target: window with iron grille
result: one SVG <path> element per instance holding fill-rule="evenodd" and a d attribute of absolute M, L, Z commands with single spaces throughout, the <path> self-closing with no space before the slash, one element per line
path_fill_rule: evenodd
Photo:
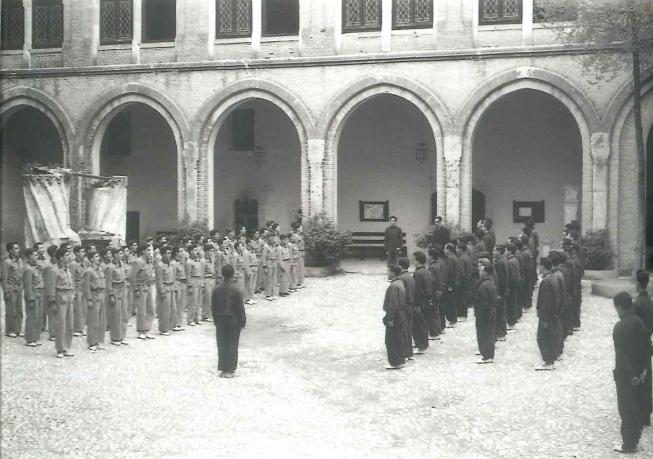
<path fill-rule="evenodd" d="M 176 0 L 143 0 L 142 7 L 142 42 L 171 42 L 175 40 L 176 36 Z"/>
<path fill-rule="evenodd" d="M 393 0 L 393 29 L 420 28 L 428 28 L 433 26 L 433 0 Z"/>
<path fill-rule="evenodd" d="M 343 0 L 342 5 L 342 32 L 377 31 L 381 30 L 382 20 L 382 4 L 381 0 Z"/>
<path fill-rule="evenodd" d="M 251 0 L 216 0 L 216 38 L 241 37 L 251 37 L 252 9 Z"/>
<path fill-rule="evenodd" d="M 34 0 L 32 7 L 33 11 L 32 28 L 32 47 L 37 49 L 40 48 L 58 48 L 62 46 L 63 38 L 63 7 L 62 0 Z"/>
<path fill-rule="evenodd" d="M 1 49 L 6 50 L 22 49 L 24 44 L 24 9 L 22 4 L 22 0 L 3 0 L 2 4 L 0 21 L 1 33 L 0 39 Z"/>
<path fill-rule="evenodd" d="M 101 44 L 105 44 L 128 43 L 132 41 L 133 5 L 133 0 L 101 0 L 101 16 L 100 20 L 101 36 Z"/>
<path fill-rule="evenodd" d="M 522 0 L 479 0 L 479 24 L 500 24 L 521 23 L 522 19 Z"/>
<path fill-rule="evenodd" d="M 559 7 L 552 3 L 546 0 L 534 0 L 533 11 L 533 22 L 537 23 L 546 22 L 564 22 L 577 20 L 578 12 L 576 8 L 574 8 L 572 4 L 563 4 Z"/>
<path fill-rule="evenodd" d="M 265 36 L 283 36 L 298 35 L 299 31 L 299 0 L 262 0 L 262 34 Z"/>

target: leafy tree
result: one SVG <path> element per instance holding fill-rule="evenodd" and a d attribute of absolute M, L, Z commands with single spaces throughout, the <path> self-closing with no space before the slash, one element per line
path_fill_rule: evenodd
<path fill-rule="evenodd" d="M 638 163 L 638 213 L 645 221 L 646 209 L 646 159 L 641 107 L 642 91 L 642 71 L 653 62 L 653 0 L 547 0 L 538 4 L 537 14 L 541 20 L 552 25 L 559 38 L 568 43 L 573 44 L 583 43 L 592 45 L 592 52 L 581 56 L 584 67 L 596 81 L 611 79 L 624 72 L 630 72 L 632 79 L 633 109 Z M 644 265 L 646 242 L 645 224 L 641 224 L 638 229 L 636 249 L 639 254 L 636 268 Z"/>

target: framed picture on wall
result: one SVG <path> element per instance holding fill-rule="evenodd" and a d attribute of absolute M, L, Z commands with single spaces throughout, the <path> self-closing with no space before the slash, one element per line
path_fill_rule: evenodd
<path fill-rule="evenodd" d="M 545 220 L 545 201 L 513 201 L 513 223 L 525 223 L 528 218 L 532 218 L 535 223 L 543 223 Z"/>
<path fill-rule="evenodd" d="M 389 201 L 359 201 L 359 211 L 360 221 L 379 222 L 389 222 Z"/>

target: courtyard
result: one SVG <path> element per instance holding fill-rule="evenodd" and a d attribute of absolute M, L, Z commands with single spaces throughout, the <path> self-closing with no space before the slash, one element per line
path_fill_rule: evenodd
<path fill-rule="evenodd" d="M 553 372 L 534 372 L 540 358 L 535 338 L 536 320 L 535 310 L 526 311 L 516 331 L 509 334 L 508 341 L 499 343 L 494 365 L 477 365 L 473 314 L 447 333 L 401 371 L 387 371 L 381 306 L 387 281 L 383 275 L 357 272 L 324 279 L 309 279 L 306 288 L 283 300 L 249 305 L 247 327 L 241 336 L 240 361 L 236 379 L 218 379 L 214 329 L 212 322 L 148 342 L 136 340 L 133 325 L 128 332 L 130 345 L 90 354 L 79 337 L 74 340 L 75 358 L 56 360 L 52 342 L 36 349 L 25 347 L 20 339 L 1 338 L 2 457 L 42 457 L 116 458 L 121 457 L 349 457 L 528 458 L 560 457 L 593 458 L 616 457 L 611 448 L 621 440 L 612 371 L 614 356 L 611 333 L 616 316 L 610 300 L 584 295 L 582 331 L 567 339 L 564 358 Z M 645 430 L 637 457 L 649 457 L 653 448 L 653 431 Z"/>

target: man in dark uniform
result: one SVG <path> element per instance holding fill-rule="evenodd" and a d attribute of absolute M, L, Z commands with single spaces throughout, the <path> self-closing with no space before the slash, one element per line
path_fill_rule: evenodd
<path fill-rule="evenodd" d="M 518 317 L 521 318 L 523 309 L 529 309 L 532 305 L 532 278 L 533 272 L 532 263 L 533 261 L 528 246 L 524 244 L 522 240 L 519 239 L 514 242 L 517 249 L 516 255 L 520 262 L 521 283 L 520 294 L 521 292 L 518 310 Z"/>
<path fill-rule="evenodd" d="M 622 421 L 621 425 L 622 445 L 614 450 L 624 453 L 636 452 L 642 429 L 642 393 L 647 371 L 647 359 L 650 359 L 650 346 L 644 324 L 640 318 L 634 314 L 631 296 L 624 291 L 614 296 L 613 301 L 620 320 L 614 327 L 613 336 L 615 351 L 615 363 L 614 376 L 616 385 L 619 413 Z"/>
<path fill-rule="evenodd" d="M 485 218 L 483 224 L 485 234 L 483 235 L 482 239 L 485 245 L 485 250 L 491 254 L 493 253 L 494 247 L 496 244 L 496 237 L 494 232 L 492 228 L 493 224 L 493 220 L 490 218 Z"/>
<path fill-rule="evenodd" d="M 459 243 L 457 252 L 462 270 L 461 289 L 461 298 L 459 316 L 467 318 L 467 309 L 473 305 L 475 295 L 475 287 L 478 276 L 477 266 L 472 261 L 472 259 L 468 251 L 468 247 L 466 243 Z"/>
<path fill-rule="evenodd" d="M 412 275 L 408 270 L 410 263 L 407 257 L 402 257 L 398 259 L 398 264 L 402 270 L 399 276 L 404 286 L 406 293 L 406 299 L 403 312 L 403 339 L 404 355 L 407 360 L 412 360 L 413 354 L 412 344 L 413 340 L 412 332 L 415 303 L 415 282 Z"/>
<path fill-rule="evenodd" d="M 431 296 L 431 305 L 426 315 L 426 321 L 428 333 L 431 339 L 439 339 L 439 335 L 444 331 L 445 323 L 442 303 L 446 289 L 446 272 L 442 255 L 442 248 L 439 246 L 434 246 L 429 251 L 430 262 L 428 268 L 428 270 L 431 275 L 432 285 Z"/>
<path fill-rule="evenodd" d="M 434 223 L 435 227 L 432 234 L 432 246 L 438 245 L 443 247 L 450 242 L 450 233 L 449 229 L 442 225 L 442 216 L 436 216 Z"/>
<path fill-rule="evenodd" d="M 415 287 L 414 299 L 415 303 L 415 308 L 413 314 L 413 324 L 412 331 L 413 339 L 417 348 L 417 355 L 422 353 L 429 347 L 428 336 L 429 336 L 426 319 L 433 310 L 430 302 L 433 289 L 433 277 L 430 271 L 425 267 L 426 257 L 423 252 L 418 251 L 413 254 L 414 262 L 416 267 L 413 275 Z"/>
<path fill-rule="evenodd" d="M 246 325 L 246 317 L 242 292 L 234 279 L 234 267 L 227 263 L 222 269 L 223 283 L 213 289 L 211 297 L 211 303 L 212 315 L 216 329 L 216 339 L 218 351 L 218 369 L 222 378 L 232 378 L 237 368 L 239 339 L 241 331 Z"/>
<path fill-rule="evenodd" d="M 474 304 L 476 327 L 476 333 L 479 350 L 482 359 L 476 362 L 480 364 L 493 363 L 496 337 L 495 332 L 496 302 L 497 294 L 495 282 L 493 276 L 494 271 L 491 265 L 488 264 L 479 269 L 480 278 L 475 287 L 476 289 Z"/>
<path fill-rule="evenodd" d="M 388 274 L 391 281 L 386 291 L 383 307 L 385 314 L 383 318 L 383 323 L 386 327 L 385 340 L 389 365 L 386 369 L 399 369 L 403 368 L 405 361 L 402 345 L 402 316 L 401 312 L 404 307 L 406 299 L 406 293 L 403 283 L 399 277 L 402 270 L 398 265 L 393 265 L 388 268 Z"/>
<path fill-rule="evenodd" d="M 556 313 L 556 318 L 553 329 L 556 336 L 556 359 L 559 359 L 564 349 L 564 336 L 562 324 L 565 306 L 565 296 L 566 288 L 564 274 L 560 268 L 561 258 L 557 251 L 551 251 L 549 254 L 549 259 L 551 260 L 552 266 L 551 274 L 558 284 L 558 307 Z"/>
<path fill-rule="evenodd" d="M 517 309 L 520 307 L 517 300 L 518 296 L 517 293 L 521 284 L 521 275 L 519 267 L 519 261 L 515 255 L 517 249 L 515 245 L 510 242 L 506 247 L 508 252 L 506 260 L 507 262 L 507 296 L 505 297 L 506 307 L 507 322 L 509 330 L 513 328 L 518 319 Z"/>
<path fill-rule="evenodd" d="M 558 307 L 559 287 L 557 280 L 553 277 L 551 272 L 552 268 L 551 260 L 547 257 L 540 258 L 540 272 L 542 276 L 537 299 L 537 315 L 539 319 L 537 334 L 537 340 L 538 344 L 544 364 L 536 369 L 539 370 L 555 370 L 554 362 L 557 356 L 556 351 L 557 347 L 555 326 L 556 322 L 556 315 Z"/>
<path fill-rule="evenodd" d="M 399 256 L 400 258 L 403 247 L 403 237 L 401 228 L 397 224 L 397 216 L 390 216 L 390 225 L 386 228 L 384 236 L 384 246 L 387 259 L 387 265 L 389 266 L 396 265 Z"/>
<path fill-rule="evenodd" d="M 653 303 L 647 291 L 647 287 L 649 282 L 649 274 L 646 270 L 639 269 L 636 274 L 638 295 L 634 302 L 634 311 L 636 315 L 642 319 L 648 336 L 649 346 L 649 354 L 646 360 L 647 364 L 647 373 L 644 381 L 643 400 L 641 404 L 642 408 L 642 424 L 645 426 L 650 426 L 650 420 L 653 406 L 652 399 L 653 392 L 652 385 L 651 356 L 653 349 L 651 346 L 651 337 L 653 334 Z"/>
<path fill-rule="evenodd" d="M 443 300 L 444 313 L 449 324 L 448 327 L 453 327 L 457 322 L 457 315 L 459 307 L 460 297 L 460 271 L 455 246 L 450 243 L 445 246 L 445 269 L 447 282 Z"/>
<path fill-rule="evenodd" d="M 493 255 L 494 270 L 497 281 L 497 303 L 496 308 L 495 331 L 497 341 L 506 341 L 506 298 L 509 292 L 508 285 L 508 270 L 507 261 L 505 257 L 505 245 L 496 243 Z"/>

